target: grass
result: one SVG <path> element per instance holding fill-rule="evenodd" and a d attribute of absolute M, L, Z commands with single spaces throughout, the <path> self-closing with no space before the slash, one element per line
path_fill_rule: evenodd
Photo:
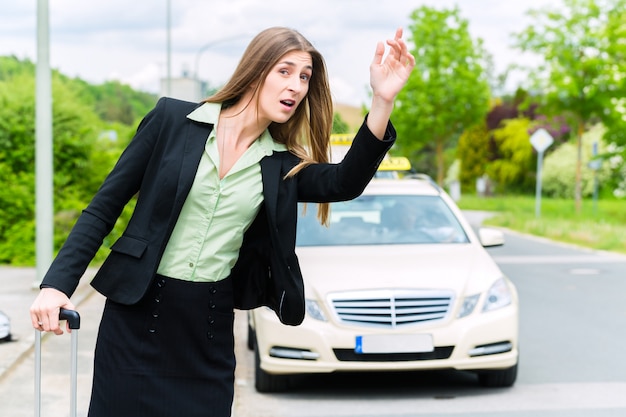
<path fill-rule="evenodd" d="M 517 231 L 598 250 L 626 253 L 626 202 L 617 200 L 600 200 L 594 203 L 590 198 L 582 201 L 580 213 L 576 212 L 574 200 L 542 198 L 538 217 L 536 213 L 536 202 L 534 197 L 518 196 L 480 197 L 473 195 L 463 195 L 458 204 L 462 210 L 477 210 L 494 212 L 495 216 L 485 220 L 484 224 L 508 228 Z"/>

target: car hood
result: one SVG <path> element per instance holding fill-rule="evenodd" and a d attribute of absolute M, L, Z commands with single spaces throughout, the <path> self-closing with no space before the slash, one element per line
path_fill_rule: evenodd
<path fill-rule="evenodd" d="M 497 279 L 504 275 L 483 247 L 475 244 L 438 244 L 431 245 L 340 246 L 310 247 L 298 247 L 297 252 L 304 279 L 307 296 L 312 296 L 314 292 L 319 298 L 331 292 L 388 288 L 409 289 L 440 289 L 452 290 L 457 294 L 470 294 L 484 291 Z"/>

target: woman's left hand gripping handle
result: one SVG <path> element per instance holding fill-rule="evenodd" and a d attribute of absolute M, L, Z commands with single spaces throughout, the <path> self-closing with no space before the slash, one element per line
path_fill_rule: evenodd
<path fill-rule="evenodd" d="M 61 309 L 70 310 L 75 310 L 75 306 L 70 301 L 66 294 L 53 288 L 43 288 L 33 303 L 30 309 L 31 320 L 33 328 L 41 331 L 52 332 L 58 335 L 64 334 L 59 324 L 59 317 Z M 66 331 L 71 332 L 69 322 L 66 322 Z"/>

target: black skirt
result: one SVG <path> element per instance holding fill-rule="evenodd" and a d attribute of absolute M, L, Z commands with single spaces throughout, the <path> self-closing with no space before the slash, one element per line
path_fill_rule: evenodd
<path fill-rule="evenodd" d="M 93 387 L 88 417 L 136 417 L 140 416 L 161 417 L 230 417 L 233 398 L 235 364 L 233 326 L 234 322 L 232 280 L 228 279 L 214 283 L 197 283 L 157 276 L 153 286 L 139 303 L 129 306 L 106 301 L 95 350 Z"/>

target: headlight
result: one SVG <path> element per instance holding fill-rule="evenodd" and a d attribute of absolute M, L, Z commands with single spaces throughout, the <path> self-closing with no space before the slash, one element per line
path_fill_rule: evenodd
<path fill-rule="evenodd" d="M 508 285 L 505 278 L 501 278 L 494 282 L 494 283 L 488 291 L 486 297 L 485 303 L 482 312 L 495 310 L 509 305 L 512 303 L 512 295 Z"/>
<path fill-rule="evenodd" d="M 327 321 L 326 318 L 317 301 L 310 299 L 306 299 L 305 301 L 306 313 L 313 318 L 320 321 Z"/>
<path fill-rule="evenodd" d="M 466 316 L 472 313 L 480 297 L 480 294 L 476 294 L 474 295 L 468 296 L 464 298 L 463 303 L 461 307 L 461 309 L 458 315 L 458 319 Z"/>

